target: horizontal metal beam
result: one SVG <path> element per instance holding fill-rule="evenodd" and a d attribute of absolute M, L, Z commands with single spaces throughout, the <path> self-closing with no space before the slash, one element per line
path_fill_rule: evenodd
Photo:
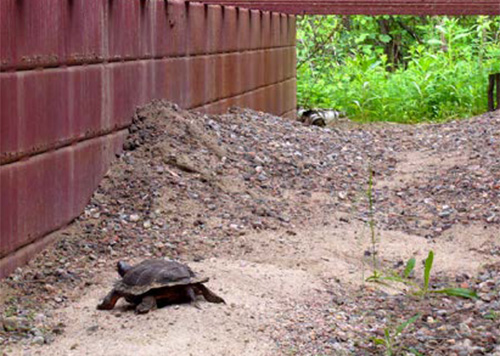
<path fill-rule="evenodd" d="M 202 0 L 198 1 L 207 4 L 216 4 L 241 7 L 265 11 L 279 12 L 291 14 L 315 14 L 378 15 L 386 14 L 393 15 L 399 14 L 406 15 L 500 15 L 500 0 L 393 0 L 320 0 L 316 1 L 294 0 L 256 0 L 252 1 L 248 0 Z"/>

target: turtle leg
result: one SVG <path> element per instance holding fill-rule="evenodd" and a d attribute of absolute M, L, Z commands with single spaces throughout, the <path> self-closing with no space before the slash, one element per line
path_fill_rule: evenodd
<path fill-rule="evenodd" d="M 153 296 L 145 296 L 142 300 L 136 307 L 135 309 L 136 313 L 143 314 L 148 312 L 151 310 L 156 308 L 157 306 L 156 298 Z"/>
<path fill-rule="evenodd" d="M 97 306 L 97 309 L 102 310 L 109 310 L 113 309 L 118 300 L 118 299 L 122 297 L 122 295 L 113 289 L 110 293 L 108 293 L 101 303 Z"/>
<path fill-rule="evenodd" d="M 191 301 L 191 304 L 198 309 L 202 310 L 201 309 L 201 307 L 197 301 L 195 292 L 191 286 L 187 286 L 186 289 L 187 296 L 188 296 Z"/>
<path fill-rule="evenodd" d="M 224 299 L 220 297 L 213 292 L 204 285 L 200 283 L 197 286 L 198 289 L 207 301 L 213 303 L 225 303 Z"/>

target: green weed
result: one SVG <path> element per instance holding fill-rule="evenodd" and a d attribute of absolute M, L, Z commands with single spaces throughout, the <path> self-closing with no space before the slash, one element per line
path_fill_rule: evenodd
<path fill-rule="evenodd" d="M 398 350 L 401 349 L 401 346 L 398 347 L 397 342 L 397 338 L 409 325 L 414 323 L 420 316 L 420 314 L 416 314 L 416 315 L 397 326 L 393 331 L 388 328 L 384 329 L 384 338 L 372 338 L 372 341 L 377 345 L 382 345 L 385 349 L 385 355 L 390 356 L 397 354 Z"/>
<path fill-rule="evenodd" d="M 500 318 L 500 313 L 494 310 L 491 310 L 483 316 L 485 319 L 492 320 L 499 320 Z"/>
<path fill-rule="evenodd" d="M 423 285 L 420 285 L 412 281 L 409 277 L 413 270 L 416 264 L 415 258 L 409 258 L 402 276 L 393 273 L 391 274 L 386 274 L 379 272 L 376 277 L 370 276 L 366 281 L 384 283 L 387 281 L 400 282 L 413 287 L 413 294 L 424 297 L 430 294 L 444 294 L 450 296 L 473 299 L 479 298 L 476 292 L 472 290 L 464 288 L 453 288 L 431 289 L 430 286 L 430 276 L 434 259 L 434 253 L 431 249 L 425 261 Z"/>

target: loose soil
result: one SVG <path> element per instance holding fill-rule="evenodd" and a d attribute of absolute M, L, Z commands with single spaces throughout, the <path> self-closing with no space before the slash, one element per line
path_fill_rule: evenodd
<path fill-rule="evenodd" d="M 111 168 L 83 214 L 65 229 L 56 233 L 57 243 L 3 282 L 0 292 L 3 330 L 0 334 L 0 345 L 6 355 L 338 355 L 383 355 L 385 348 L 371 342 L 418 313 L 418 317 L 395 341 L 395 353 L 446 355 L 500 354 L 500 114 L 488 114 L 477 118 L 437 125 L 347 125 L 343 122 L 328 128 L 309 127 L 264 113 L 234 108 L 224 115 L 205 115 L 181 110 L 174 104 L 158 101 L 138 110 L 123 152 Z M 96 311 L 96 306 L 118 276 L 114 267 L 119 259 L 134 263 L 150 257 L 174 258 L 189 264 L 193 270 L 211 276 L 208 286 L 226 299 L 227 305 L 202 303 L 202 311 L 188 304 L 168 306 L 140 316 L 122 300 L 113 311 Z M 418 262 L 411 280 L 422 285 L 423 261 L 431 249 L 435 254 L 431 288 L 458 287 L 474 289 L 480 297 L 474 300 L 438 295 L 415 297 L 407 286 L 394 283 L 388 286 L 364 282 L 373 273 L 372 259 L 374 252 L 378 269 L 401 274 L 407 260 L 414 256 Z M 375 251 L 370 240 L 370 214 L 367 191 L 370 168 L 374 173 L 373 199 L 377 241 Z"/>

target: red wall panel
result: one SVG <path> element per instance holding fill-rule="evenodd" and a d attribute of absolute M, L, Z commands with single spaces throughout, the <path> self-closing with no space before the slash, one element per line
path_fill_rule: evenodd
<path fill-rule="evenodd" d="M 18 100 L 19 95 L 18 90 L 18 78 L 15 73 L 0 73 L 0 155 L 0 163 L 15 159 L 18 154 L 19 140 L 20 131 L 17 129 L 19 113 L 18 110 L 19 109 Z"/>
<path fill-rule="evenodd" d="M 186 23 L 187 23 L 185 35 L 186 43 L 186 54 L 190 55 L 205 54 L 208 50 L 208 35 L 207 31 L 208 23 L 208 14 L 204 5 L 200 4 L 193 4 L 187 7 L 186 15 L 187 13 Z"/>
<path fill-rule="evenodd" d="M 294 110 L 294 57 L 293 21 L 288 16 L 215 5 L 190 4 L 183 1 L 59 0 L 35 1 L 1 0 L 0 6 L 0 279 L 49 243 L 44 236 L 67 223 L 81 212 L 121 145 L 135 109 L 155 98 L 166 98 L 186 108 L 194 108 L 207 113 L 224 112 L 230 105 L 241 105 L 280 114 Z"/>
<path fill-rule="evenodd" d="M 92 137 L 107 131 L 111 130 L 111 124 L 109 118 L 109 104 L 104 99 L 106 84 L 105 67 L 100 64 L 95 66 L 81 66 L 69 68 L 65 73 L 69 79 L 68 106 L 68 118 L 72 142 L 86 137 Z"/>
<path fill-rule="evenodd" d="M 65 62 L 66 55 L 66 46 L 67 38 L 65 31 L 68 21 L 63 3 L 61 0 L 29 1 L 2 0 L 0 4 L 1 27 L 0 34 L 2 65 L 0 69 L 21 68 L 29 68 L 58 65 Z"/>
<path fill-rule="evenodd" d="M 66 63 L 70 64 L 91 63 L 101 62 L 107 55 L 107 29 L 103 20 L 106 15 L 108 1 L 104 0 L 92 1 L 83 1 L 61 1 L 64 5 L 66 22 L 65 23 L 64 34 L 57 34 L 57 36 L 66 36 Z M 56 37 L 56 34 L 51 35 Z"/>
<path fill-rule="evenodd" d="M 66 70 L 59 69 L 45 71 L 37 70 L 17 73 L 18 87 L 18 97 L 17 103 L 8 102 L 3 104 L 18 105 L 18 120 L 13 128 L 19 132 L 19 141 L 18 150 L 22 152 L 43 151 L 66 140 L 70 137 L 69 109 L 69 80 Z"/>
<path fill-rule="evenodd" d="M 109 47 L 108 60 L 117 60 L 143 58 L 143 53 L 141 53 L 141 34 L 142 28 L 141 23 L 140 12 L 141 8 L 145 2 L 137 1 L 121 1 L 113 0 L 108 2 L 107 16 L 108 30 L 108 45 Z"/>
<path fill-rule="evenodd" d="M 165 11 L 166 15 L 165 19 L 167 23 L 165 27 L 157 27 L 156 36 L 165 36 L 166 41 L 165 45 L 167 50 L 167 56 L 181 56 L 186 54 L 186 38 L 185 34 L 187 33 L 186 6 L 182 1 L 169 2 L 165 4 L 166 7 Z"/>
<path fill-rule="evenodd" d="M 85 141 L 73 146 L 69 146 L 59 150 L 35 156 L 28 159 L 6 165 L 0 166 L 0 212 L 1 216 L 0 227 L 1 242 L 0 247 L 0 258 L 60 227 L 80 213 L 105 173 L 110 162 L 116 153 L 120 151 L 120 145 L 124 138 L 125 132 L 122 131 L 109 135 Z M 7 271 L 0 271 L 0 275 L 4 276 Z"/>

